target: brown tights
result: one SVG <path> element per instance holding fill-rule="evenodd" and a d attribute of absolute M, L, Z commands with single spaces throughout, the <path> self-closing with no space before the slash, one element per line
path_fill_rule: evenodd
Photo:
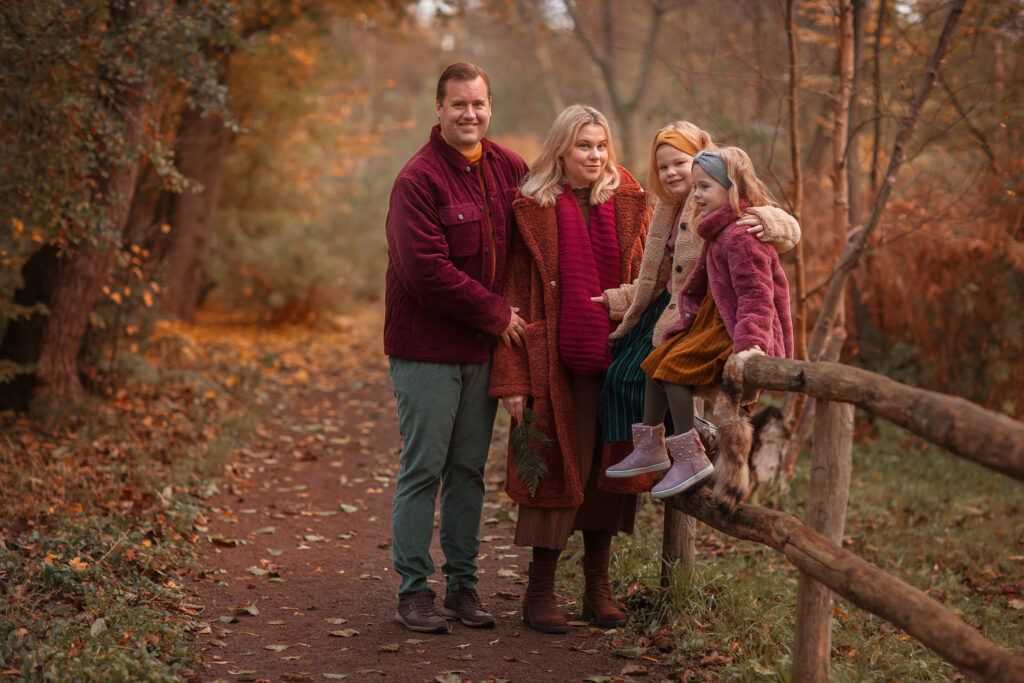
<path fill-rule="evenodd" d="M 676 434 L 682 434 L 693 428 L 694 422 L 693 392 L 690 386 L 664 382 L 658 382 L 648 377 L 646 381 L 645 392 L 643 424 L 650 426 L 660 425 L 664 422 L 667 411 L 671 411 L 672 422 Z"/>
<path fill-rule="evenodd" d="M 610 532 L 595 531 L 583 531 L 584 547 L 585 554 L 610 550 L 612 535 Z M 547 548 L 533 547 L 533 562 L 557 562 L 562 551 L 556 548 Z"/>

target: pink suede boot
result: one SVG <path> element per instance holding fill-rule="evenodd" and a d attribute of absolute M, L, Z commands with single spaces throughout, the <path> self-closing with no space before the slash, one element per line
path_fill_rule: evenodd
<path fill-rule="evenodd" d="M 715 468 L 706 455 L 704 446 L 694 428 L 686 433 L 666 438 L 667 449 L 673 463 L 665 477 L 651 489 L 651 495 L 655 498 L 664 498 L 684 491 L 693 486 L 711 474 Z"/>
<path fill-rule="evenodd" d="M 666 449 L 666 444 L 663 424 L 652 426 L 641 424 L 632 424 L 634 450 L 621 461 L 606 470 L 606 476 L 616 478 L 623 478 L 668 469 L 671 464 Z"/>

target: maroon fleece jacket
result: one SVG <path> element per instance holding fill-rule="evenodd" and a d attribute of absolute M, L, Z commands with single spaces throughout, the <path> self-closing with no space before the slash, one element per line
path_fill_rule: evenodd
<path fill-rule="evenodd" d="M 511 206 L 527 166 L 517 154 L 484 138 L 480 161 L 471 162 L 442 138 L 439 126 L 434 126 L 428 143 L 411 158 L 397 176 L 391 194 L 386 226 L 389 261 L 386 272 L 384 348 L 386 355 L 411 360 L 452 363 L 486 362 L 497 337 L 507 328 L 512 311 L 501 295 L 512 224 Z M 477 164 L 482 165 L 494 228 L 493 239 Z"/>

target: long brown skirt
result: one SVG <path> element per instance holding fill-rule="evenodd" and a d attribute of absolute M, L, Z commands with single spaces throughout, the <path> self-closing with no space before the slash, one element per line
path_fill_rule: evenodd
<path fill-rule="evenodd" d="M 715 304 L 709 288 L 699 308 L 694 322 L 689 329 L 673 336 L 663 342 L 642 362 L 641 367 L 651 379 L 670 383 L 697 387 L 710 384 L 720 379 L 727 359 L 732 352 L 733 342 Z"/>
<path fill-rule="evenodd" d="M 637 498 L 635 494 L 620 494 L 601 491 L 596 487 L 601 463 L 601 445 L 598 438 L 598 424 L 597 419 L 599 375 L 574 375 L 572 377 L 578 436 L 579 467 L 581 480 L 586 482 L 583 502 L 579 507 L 559 508 L 543 508 L 524 505 L 519 506 L 514 543 L 520 546 L 561 549 L 565 548 L 569 537 L 574 530 L 597 531 L 615 534 L 619 532 L 632 533 L 635 520 Z"/>

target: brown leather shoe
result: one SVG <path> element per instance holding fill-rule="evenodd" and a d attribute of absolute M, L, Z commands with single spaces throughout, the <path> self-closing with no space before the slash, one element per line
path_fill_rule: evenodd
<path fill-rule="evenodd" d="M 529 567 L 529 579 L 522 605 L 522 621 L 533 629 L 544 633 L 559 634 L 568 632 L 568 624 L 557 605 L 554 590 L 554 583 L 557 561 L 553 562 L 530 562 Z"/>
<path fill-rule="evenodd" d="M 431 589 L 426 589 L 400 600 L 395 616 L 396 620 L 412 631 L 438 633 L 448 631 L 448 624 L 438 613 L 434 604 L 435 593 Z"/>
<path fill-rule="evenodd" d="M 483 609 L 481 602 L 475 589 L 471 588 L 462 588 L 457 590 L 447 592 L 441 611 L 443 617 L 460 620 L 464 625 L 475 628 L 483 628 L 492 627 L 496 624 L 494 617 Z"/>
<path fill-rule="evenodd" d="M 584 555 L 582 562 L 585 579 L 585 588 L 583 598 L 583 614 L 584 618 L 595 621 L 597 626 L 603 628 L 623 627 L 627 624 L 627 615 L 620 610 L 612 599 L 609 574 L 609 566 L 610 554 L 608 550 L 599 552 L 589 552 Z"/>

